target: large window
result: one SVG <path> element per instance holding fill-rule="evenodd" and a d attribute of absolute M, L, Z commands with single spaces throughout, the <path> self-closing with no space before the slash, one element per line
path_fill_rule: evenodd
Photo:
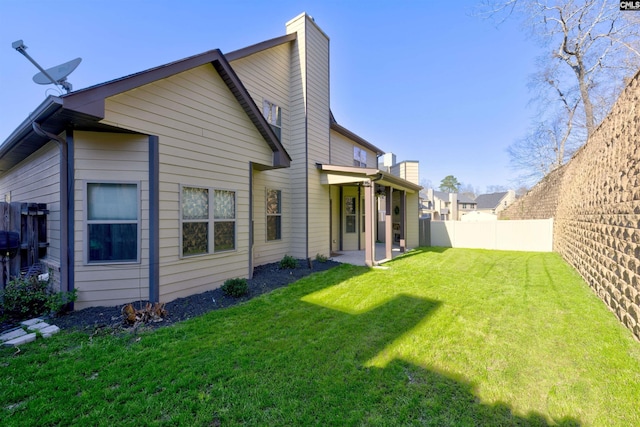
<path fill-rule="evenodd" d="M 234 191 L 212 189 L 206 188 L 182 186 L 181 195 L 181 208 L 182 256 L 190 256 L 231 250 L 235 250 L 235 241 L 236 203 Z"/>
<path fill-rule="evenodd" d="M 139 188 L 137 183 L 119 183 L 87 182 L 86 187 L 87 237 L 87 262 L 91 263 L 124 262 L 139 262 L 139 220 L 140 216 L 139 199 Z"/>
<path fill-rule="evenodd" d="M 263 100 L 263 114 L 265 118 L 270 125 L 277 137 L 281 140 L 282 115 L 281 108 L 277 105 L 267 100 Z"/>
<path fill-rule="evenodd" d="M 268 189 L 266 196 L 267 241 L 280 240 L 282 239 L 282 203 L 281 190 L 276 190 Z"/>

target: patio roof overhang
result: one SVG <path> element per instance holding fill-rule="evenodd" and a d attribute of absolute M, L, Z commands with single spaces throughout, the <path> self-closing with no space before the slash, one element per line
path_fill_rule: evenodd
<path fill-rule="evenodd" d="M 373 168 L 367 168 L 343 166 L 317 163 L 316 166 L 321 172 L 321 183 L 327 185 L 355 185 L 367 182 L 374 182 L 379 185 L 387 186 L 410 193 L 415 193 L 420 191 L 422 187 L 409 181 L 383 171 Z"/>

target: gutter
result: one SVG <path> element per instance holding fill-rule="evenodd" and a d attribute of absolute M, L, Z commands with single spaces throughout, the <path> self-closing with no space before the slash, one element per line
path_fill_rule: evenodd
<path fill-rule="evenodd" d="M 23 139 L 33 130 L 40 136 L 46 136 L 38 131 L 31 125 L 37 121 L 43 122 L 62 108 L 62 101 L 59 97 L 50 96 L 38 106 L 36 110 L 31 113 L 7 138 L 0 147 L 0 158 L 4 157 L 9 152 Z"/>

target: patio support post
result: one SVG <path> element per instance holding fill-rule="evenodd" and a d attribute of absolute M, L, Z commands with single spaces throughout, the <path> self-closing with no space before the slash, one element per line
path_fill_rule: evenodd
<path fill-rule="evenodd" d="M 405 237 L 406 229 L 406 196 L 407 192 L 403 189 L 400 194 L 400 252 L 404 254 L 406 247 L 406 235 Z"/>
<path fill-rule="evenodd" d="M 373 207 L 375 199 L 374 192 L 375 188 L 375 184 L 369 181 L 363 183 L 365 202 L 365 264 L 371 268 L 374 264 L 375 251 L 374 228 L 374 211 Z"/>
<path fill-rule="evenodd" d="M 385 242 L 385 259 L 392 259 L 393 236 L 392 233 L 393 222 L 392 215 L 392 206 L 393 188 L 390 186 L 386 186 L 385 193 L 385 236 L 384 234 Z"/>

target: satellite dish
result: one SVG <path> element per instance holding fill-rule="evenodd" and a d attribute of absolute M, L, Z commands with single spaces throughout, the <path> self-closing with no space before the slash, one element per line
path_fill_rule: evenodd
<path fill-rule="evenodd" d="M 46 73 L 40 72 L 33 76 L 33 81 L 38 84 L 44 85 L 52 83 L 50 79 L 46 74 L 48 74 L 55 82 L 60 82 L 64 81 L 69 74 L 75 70 L 82 60 L 81 58 L 77 58 L 63 64 L 47 69 Z"/>
<path fill-rule="evenodd" d="M 27 46 L 25 46 L 22 40 L 18 40 L 12 43 L 12 47 L 22 54 L 40 70 L 40 72 L 33 76 L 33 81 L 38 84 L 52 84 L 63 87 L 69 93 L 72 89 L 72 85 L 66 81 L 66 77 L 80 64 L 82 58 L 77 58 L 60 65 L 45 70 L 30 56 L 26 52 Z"/>

